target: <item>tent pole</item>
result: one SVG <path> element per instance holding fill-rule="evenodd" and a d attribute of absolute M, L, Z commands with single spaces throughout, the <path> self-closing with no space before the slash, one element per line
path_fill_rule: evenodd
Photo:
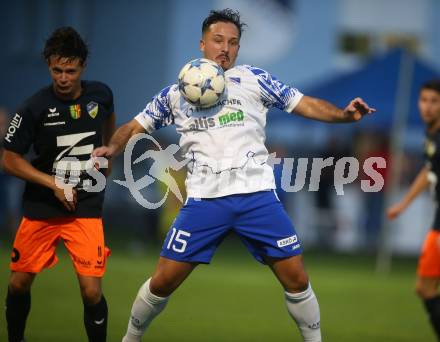
<path fill-rule="evenodd" d="M 384 274 L 390 272 L 392 261 L 392 226 L 386 216 L 386 210 L 397 196 L 400 182 L 403 156 L 403 147 L 405 132 L 407 128 L 411 99 L 411 90 L 414 68 L 414 56 L 403 49 L 400 61 L 393 117 L 393 122 L 390 134 L 390 155 L 391 165 L 388 166 L 391 172 L 387 177 L 388 183 L 385 189 L 384 209 L 382 212 L 382 223 L 380 231 L 376 261 L 376 272 Z"/>

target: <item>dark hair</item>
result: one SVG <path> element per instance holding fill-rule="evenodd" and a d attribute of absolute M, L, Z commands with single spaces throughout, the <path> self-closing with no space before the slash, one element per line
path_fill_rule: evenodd
<path fill-rule="evenodd" d="M 217 22 L 229 22 L 234 24 L 237 28 L 239 32 L 239 37 L 240 39 L 243 29 L 244 31 L 244 26 L 248 26 L 246 24 L 240 21 L 240 13 L 231 9 L 227 8 L 222 10 L 211 10 L 209 16 L 203 21 L 202 28 L 202 35 L 209 29 L 209 26 Z"/>
<path fill-rule="evenodd" d="M 420 90 L 428 89 L 433 90 L 440 94 L 440 79 L 435 79 L 426 82 L 422 85 Z"/>
<path fill-rule="evenodd" d="M 57 56 L 70 59 L 74 59 L 79 58 L 82 65 L 86 62 L 88 55 L 88 48 L 86 44 L 81 37 L 77 31 L 71 27 L 61 27 L 56 29 L 52 34 L 47 40 L 42 54 L 45 60 L 48 61 L 51 56 Z"/>

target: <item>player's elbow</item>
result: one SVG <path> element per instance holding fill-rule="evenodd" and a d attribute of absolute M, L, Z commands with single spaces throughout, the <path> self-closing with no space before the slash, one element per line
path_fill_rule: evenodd
<path fill-rule="evenodd" d="M 16 168 L 16 158 L 17 154 L 13 152 L 6 150 L 2 153 L 2 155 L 1 164 L 4 171 L 9 174 L 14 175 L 14 171 Z"/>

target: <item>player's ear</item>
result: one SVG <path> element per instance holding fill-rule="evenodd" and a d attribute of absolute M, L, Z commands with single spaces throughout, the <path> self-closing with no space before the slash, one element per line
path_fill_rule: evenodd
<path fill-rule="evenodd" d="M 204 52 L 205 48 L 205 43 L 203 39 L 200 39 L 199 46 L 201 52 Z"/>

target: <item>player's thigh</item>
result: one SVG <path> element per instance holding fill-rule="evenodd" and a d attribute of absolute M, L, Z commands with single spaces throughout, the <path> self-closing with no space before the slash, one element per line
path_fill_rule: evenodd
<path fill-rule="evenodd" d="M 53 266 L 58 260 L 55 252 L 57 243 L 60 235 L 60 231 L 56 221 L 52 220 L 38 220 L 23 218 L 17 231 L 13 245 L 10 267 L 11 271 L 15 272 L 32 273 L 38 273 L 43 269 Z"/>
<path fill-rule="evenodd" d="M 227 199 L 223 198 L 198 200 L 190 198 L 182 208 L 169 230 L 164 242 L 161 253 L 162 257 L 180 262 L 195 263 L 209 263 L 218 246 L 223 240 L 230 229 L 232 221 L 232 212 L 228 206 Z"/>
<path fill-rule="evenodd" d="M 102 277 L 105 273 L 107 258 L 109 254 L 109 249 L 105 246 L 102 218 L 76 218 L 67 222 L 62 228 L 61 236 L 69 253 L 77 273 L 84 276 L 98 277 Z"/>
<path fill-rule="evenodd" d="M 237 233 L 253 255 L 258 261 L 264 262 L 265 258 L 288 258 L 292 256 L 300 255 L 302 252 L 300 240 L 289 217 L 273 191 L 266 191 L 243 196 L 240 201 L 240 214 L 234 222 L 234 228 Z"/>

